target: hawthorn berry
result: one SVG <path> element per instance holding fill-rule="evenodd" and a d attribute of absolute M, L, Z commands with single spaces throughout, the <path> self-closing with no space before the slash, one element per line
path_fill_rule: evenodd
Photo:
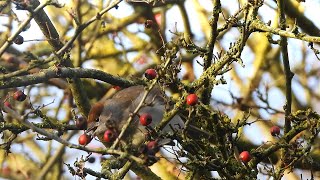
<path fill-rule="evenodd" d="M 23 94 L 25 93 L 20 90 L 19 90 L 17 91 L 13 94 L 13 98 L 18 101 L 24 101 L 26 99 L 27 95 L 25 94 Z"/>
<path fill-rule="evenodd" d="M 147 148 L 147 152 L 150 154 L 154 154 L 159 151 L 159 145 L 157 141 L 153 140 L 153 141 L 148 142 L 146 146 Z"/>
<path fill-rule="evenodd" d="M 270 128 L 270 132 L 272 136 L 278 136 L 280 133 L 280 128 L 277 126 L 273 126 Z"/>
<path fill-rule="evenodd" d="M 146 64 L 148 60 L 146 56 L 147 55 L 142 55 L 138 58 L 140 59 L 137 59 L 136 63 L 140 65 Z"/>
<path fill-rule="evenodd" d="M 145 72 L 145 77 L 150 80 L 154 79 L 155 77 L 156 79 L 157 73 L 155 69 L 147 69 Z"/>
<path fill-rule="evenodd" d="M 81 116 L 77 118 L 75 124 L 78 129 L 83 129 L 81 130 L 86 129 L 87 129 L 87 122 L 86 118 L 85 118 Z"/>
<path fill-rule="evenodd" d="M 1 174 L 6 177 L 7 176 L 9 176 L 10 175 L 12 170 L 11 169 L 10 167 L 6 166 L 4 166 L 1 170 Z"/>
<path fill-rule="evenodd" d="M 116 132 L 113 131 L 108 129 L 108 130 L 105 131 L 103 138 L 105 142 L 112 142 L 116 139 L 117 135 Z"/>
<path fill-rule="evenodd" d="M 244 151 L 240 153 L 239 157 L 242 162 L 247 163 L 251 160 L 251 156 L 249 152 L 248 151 Z"/>
<path fill-rule="evenodd" d="M 13 42 L 18 45 L 19 45 L 23 44 L 24 40 L 24 38 L 20 35 L 18 35 L 14 40 Z"/>
<path fill-rule="evenodd" d="M 84 145 L 84 146 L 90 143 L 92 139 L 89 135 L 85 134 L 83 134 L 79 137 L 78 141 L 80 145 Z"/>
<path fill-rule="evenodd" d="M 144 126 L 149 126 L 147 125 L 151 124 L 152 120 L 152 116 L 150 114 L 146 113 L 145 113 L 141 115 L 140 116 L 140 124 Z"/>
<path fill-rule="evenodd" d="M 191 106 L 193 106 L 197 104 L 198 102 L 198 98 L 196 94 L 189 94 L 186 99 L 186 103 Z"/>
<path fill-rule="evenodd" d="M 9 101 L 5 101 L 3 105 L 6 107 L 11 108 L 9 109 L 13 109 L 10 102 Z M 8 112 L 3 109 L 3 111 L 7 113 Z"/>
<path fill-rule="evenodd" d="M 152 20 L 146 20 L 145 23 L 145 28 L 149 29 L 153 27 L 154 23 Z"/>

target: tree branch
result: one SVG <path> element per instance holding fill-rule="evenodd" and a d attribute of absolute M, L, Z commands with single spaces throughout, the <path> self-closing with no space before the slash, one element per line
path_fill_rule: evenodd
<path fill-rule="evenodd" d="M 145 84 L 141 82 L 136 82 L 118 77 L 116 77 L 112 75 L 99 70 L 93 69 L 71 68 L 60 68 L 54 69 L 53 68 L 49 69 L 43 70 L 38 73 L 24 76 L 16 77 L 12 77 L 8 79 L 6 79 L 0 80 L 0 89 L 4 89 L 8 88 L 26 86 L 35 84 L 44 83 L 53 78 L 90 78 L 98 80 L 123 87 L 127 87 L 139 84 Z"/>

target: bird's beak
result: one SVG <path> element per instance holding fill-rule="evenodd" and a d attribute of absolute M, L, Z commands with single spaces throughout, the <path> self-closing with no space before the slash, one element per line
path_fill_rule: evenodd
<path fill-rule="evenodd" d="M 98 128 L 99 124 L 99 122 L 92 122 L 94 123 L 90 123 L 88 126 L 87 130 L 85 131 L 88 135 L 93 136 L 94 136 L 94 133 L 97 128 Z"/>

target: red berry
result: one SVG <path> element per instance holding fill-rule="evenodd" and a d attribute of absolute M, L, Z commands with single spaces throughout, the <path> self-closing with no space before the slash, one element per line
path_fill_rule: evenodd
<path fill-rule="evenodd" d="M 79 137 L 78 141 L 80 145 L 84 145 L 84 146 L 90 143 L 92 139 L 89 135 L 85 134 L 83 134 Z"/>
<path fill-rule="evenodd" d="M 7 166 L 4 166 L 1 170 L 1 174 L 6 177 L 7 175 L 8 177 L 11 173 L 11 168 Z"/>
<path fill-rule="evenodd" d="M 86 118 L 85 118 L 81 116 L 79 117 L 78 117 L 75 123 L 76 127 L 82 130 L 87 129 L 87 122 Z"/>
<path fill-rule="evenodd" d="M 18 35 L 14 40 L 13 42 L 18 45 L 19 45 L 23 44 L 24 40 L 24 38 L 20 35 Z"/>
<path fill-rule="evenodd" d="M 146 113 L 141 115 L 140 116 L 140 121 L 141 125 L 145 126 L 149 126 L 147 125 L 151 124 L 152 120 L 152 116 L 150 114 Z"/>
<path fill-rule="evenodd" d="M 150 151 L 150 149 L 156 149 L 154 148 L 158 147 L 158 145 L 157 141 L 151 141 L 147 143 L 147 147 Z"/>
<path fill-rule="evenodd" d="M 147 143 L 147 149 L 149 154 L 154 154 L 159 151 L 159 146 L 157 141 L 151 141 Z"/>
<path fill-rule="evenodd" d="M 150 29 L 154 24 L 155 23 L 151 20 L 146 20 L 145 23 L 145 28 L 146 28 Z"/>
<path fill-rule="evenodd" d="M 136 62 L 141 65 L 144 64 L 146 64 L 148 60 L 146 54 L 145 56 L 144 54 L 140 56 L 139 59 L 138 58 Z"/>
<path fill-rule="evenodd" d="M 5 106 L 12 109 L 12 107 L 9 101 L 5 101 L 4 103 L 4 107 Z"/>
<path fill-rule="evenodd" d="M 4 104 L 4 106 L 9 107 L 7 108 L 13 109 L 10 102 L 9 101 L 5 101 Z M 7 113 L 4 109 L 3 111 Z"/>
<path fill-rule="evenodd" d="M 242 162 L 246 163 L 250 161 L 251 159 L 250 153 L 248 151 L 244 151 L 240 153 L 239 157 Z"/>
<path fill-rule="evenodd" d="M 193 106 L 197 104 L 198 102 L 198 98 L 196 94 L 189 94 L 186 99 L 187 104 L 191 106 Z"/>
<path fill-rule="evenodd" d="M 280 133 L 280 128 L 277 126 L 272 126 L 270 130 L 271 135 L 274 136 L 278 136 Z"/>
<path fill-rule="evenodd" d="M 16 91 L 13 95 L 13 98 L 18 101 L 24 101 L 26 98 L 27 96 L 24 94 L 25 93 L 20 90 Z"/>
<path fill-rule="evenodd" d="M 157 73 L 155 69 L 147 69 L 145 72 L 145 77 L 150 80 L 154 79 L 155 77 L 156 79 Z"/>
<path fill-rule="evenodd" d="M 106 130 L 104 134 L 103 138 L 105 142 L 113 142 L 116 138 L 117 136 L 115 132 L 111 130 Z"/>

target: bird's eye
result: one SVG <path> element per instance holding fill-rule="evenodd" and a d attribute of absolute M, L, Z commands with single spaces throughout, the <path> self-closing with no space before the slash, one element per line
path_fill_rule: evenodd
<path fill-rule="evenodd" d="M 98 122 L 99 122 L 99 118 L 96 118 L 95 121 Z"/>

